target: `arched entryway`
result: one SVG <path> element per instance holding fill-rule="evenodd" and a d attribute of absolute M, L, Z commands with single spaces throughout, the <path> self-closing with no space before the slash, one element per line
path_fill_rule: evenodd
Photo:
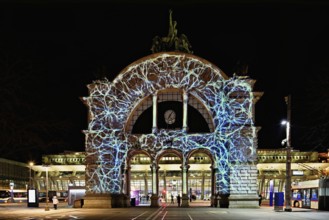
<path fill-rule="evenodd" d="M 190 152 L 188 159 L 189 168 L 188 177 L 188 184 L 190 204 L 191 206 L 195 202 L 203 201 L 203 205 L 207 205 L 212 206 L 211 200 L 215 193 L 215 184 L 212 177 L 214 175 L 212 171 L 213 163 L 214 162 L 213 157 L 209 151 L 205 149 L 197 149 L 199 150 L 194 150 Z"/>
<path fill-rule="evenodd" d="M 129 169 L 127 173 L 128 177 L 125 183 L 126 192 L 130 196 L 131 206 L 150 206 L 150 200 L 152 193 L 152 175 L 150 166 L 151 164 L 151 159 L 147 152 L 143 151 L 132 151 L 128 154 L 129 156 L 127 161 Z"/>
<path fill-rule="evenodd" d="M 159 191 L 159 197 L 162 203 L 171 203 L 177 201 L 177 197 L 178 195 L 182 196 L 182 188 L 183 184 L 181 166 L 182 168 L 182 157 L 181 152 L 175 150 L 171 150 L 169 149 L 160 154 L 157 161 L 159 169 L 158 181 L 159 185 L 158 187 Z"/>
<path fill-rule="evenodd" d="M 211 153 L 205 149 L 200 149 L 192 151 L 188 154 L 188 159 L 184 159 L 182 153 L 178 150 L 168 149 L 159 154 L 156 160 L 157 172 L 157 179 L 155 189 L 157 189 L 157 194 L 159 202 L 159 206 L 165 203 L 168 205 L 177 205 L 177 197 L 179 194 L 182 199 L 183 193 L 183 185 L 187 186 L 187 192 L 188 200 L 187 206 L 199 206 L 200 204 L 203 206 L 211 206 L 211 199 L 214 194 L 214 186 L 212 169 L 213 159 Z M 151 162 L 151 158 L 146 151 L 130 151 L 128 155 L 129 160 L 126 161 L 130 164 L 129 165 L 127 182 L 125 182 L 126 191 L 129 192 L 131 202 L 133 206 L 150 206 L 152 194 L 153 194 Z M 187 165 L 188 169 L 186 179 L 183 175 L 183 161 L 187 161 Z"/>

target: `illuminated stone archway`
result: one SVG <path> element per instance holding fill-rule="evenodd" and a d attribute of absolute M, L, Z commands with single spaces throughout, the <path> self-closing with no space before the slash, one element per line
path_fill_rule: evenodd
<path fill-rule="evenodd" d="M 189 185 L 188 187 L 190 191 L 189 196 L 193 195 L 197 196 L 197 192 L 193 193 L 192 187 L 196 187 L 192 183 L 192 179 L 199 179 L 200 183 L 200 192 L 199 192 L 201 200 L 210 200 L 212 206 L 214 206 L 214 198 L 209 197 L 209 190 L 211 195 L 216 195 L 215 172 L 213 168 L 215 162 L 212 154 L 209 150 L 204 148 L 199 148 L 201 149 L 196 149 L 190 152 L 188 156 L 189 160 L 189 176 L 188 181 L 189 179 Z M 197 180 L 193 182 L 197 185 Z M 207 185 L 205 181 L 209 182 Z M 206 190 L 206 184 L 208 187 Z M 195 188 L 198 190 L 198 187 Z"/>
<path fill-rule="evenodd" d="M 151 169 L 150 165 L 151 163 L 150 156 L 146 151 L 137 149 L 131 149 L 128 153 L 126 161 L 126 165 L 125 170 L 123 181 L 123 192 L 125 196 L 130 197 L 135 199 L 135 205 L 143 204 L 141 203 L 146 204 L 149 200 L 148 191 L 153 187 L 149 186 L 152 181 L 150 177 Z"/>
<path fill-rule="evenodd" d="M 149 55 L 129 65 L 111 82 L 105 79 L 95 81 L 88 86 L 89 96 L 82 99 L 89 109 L 89 121 L 88 130 L 84 131 L 86 138 L 86 198 L 85 207 L 93 207 L 92 202 L 88 203 L 88 198 L 106 194 L 113 197 L 123 193 L 122 184 L 123 173 L 126 165 L 127 152 L 131 149 L 139 149 L 147 151 L 151 158 L 153 168 L 157 169 L 156 158 L 164 151 L 168 149 L 176 149 L 182 152 L 183 158 L 183 170 L 188 170 L 187 163 L 188 153 L 196 149 L 208 149 L 212 154 L 214 159 L 215 185 L 216 194 L 229 195 L 232 200 L 232 207 L 239 206 L 239 200 L 243 201 L 244 206 L 250 200 L 249 207 L 258 206 L 257 199 L 257 175 L 253 175 L 257 170 L 255 165 L 257 142 L 257 130 L 253 123 L 255 98 L 251 88 L 255 81 L 245 77 L 237 77 L 229 78 L 217 67 L 202 58 L 189 54 L 178 52 L 166 52 Z M 153 128 L 151 133 L 138 135 L 126 132 L 126 126 L 132 114 L 144 97 L 151 96 L 154 106 L 156 106 L 157 93 L 159 90 L 176 89 L 181 90 L 183 103 L 186 107 L 189 93 L 198 99 L 206 108 L 211 115 L 214 126 L 214 132 L 187 134 L 188 126 L 184 118 L 182 129 L 176 130 L 156 129 L 156 120 L 153 120 Z M 183 190 L 183 197 L 188 194 L 186 186 Z M 245 175 L 249 175 L 246 181 L 240 181 Z M 122 205 L 113 203 L 108 206 L 114 207 Z M 156 107 L 153 107 L 153 114 L 157 114 Z M 185 111 L 183 118 L 189 117 Z M 152 192 L 155 197 L 158 192 Z"/>
<path fill-rule="evenodd" d="M 175 198 L 179 194 L 181 195 L 183 183 L 182 172 L 182 166 L 183 156 L 182 152 L 176 149 L 167 149 L 157 156 L 156 162 L 158 166 L 158 171 L 157 180 L 158 178 L 157 191 L 159 195 L 161 195 L 163 201 L 168 202 L 169 202 L 169 198 L 172 193 L 167 187 L 169 185 L 166 183 L 172 179 L 175 179 L 177 185 L 175 190 L 176 192 L 174 196 Z M 175 162 L 174 164 L 172 163 L 167 163 L 165 159 L 167 158 L 173 158 Z M 169 174 L 174 174 L 174 177 L 170 177 L 166 175 Z M 155 203 L 153 200 L 153 204 L 151 202 L 151 206 Z M 155 199 L 159 199 L 156 197 L 155 195 Z"/>

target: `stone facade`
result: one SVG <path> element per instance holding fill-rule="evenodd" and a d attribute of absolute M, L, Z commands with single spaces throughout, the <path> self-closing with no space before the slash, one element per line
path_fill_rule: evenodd
<path fill-rule="evenodd" d="M 251 175 L 249 184 L 245 183 L 244 171 L 239 171 L 248 164 L 256 163 L 257 129 L 254 125 L 254 101 L 259 99 L 262 93 L 256 93 L 252 91 L 255 81 L 245 76 L 241 77 L 236 75 L 229 77 L 218 68 L 209 62 L 197 56 L 180 52 L 164 52 L 150 55 L 139 60 L 128 66 L 111 82 L 106 79 L 96 81 L 88 86 L 89 90 L 89 97 L 82 98 L 83 102 L 87 105 L 89 112 L 88 130 L 84 131 L 86 138 L 86 180 L 87 200 L 95 195 L 110 194 L 113 198 L 122 194 L 130 197 L 130 161 L 133 155 L 141 153 L 149 157 L 152 177 L 152 201 L 156 201 L 159 196 L 159 162 L 163 155 L 172 154 L 179 158 L 181 162 L 182 187 L 177 192 L 181 194 L 183 206 L 188 206 L 188 173 L 190 168 L 189 160 L 193 153 L 204 151 L 212 160 L 213 173 L 211 194 L 213 198 L 217 195 L 221 195 L 221 202 L 227 199 L 233 189 L 234 195 L 234 201 L 243 201 L 243 204 L 236 202 L 235 207 L 246 206 L 246 200 L 249 207 L 253 207 L 257 192 L 254 187 L 257 177 Z M 167 124 L 162 125 L 162 112 L 177 110 L 177 118 L 171 123 L 165 120 Z M 149 129 L 145 132 L 136 132 L 136 124 L 144 118 L 150 118 Z M 207 132 L 198 131 L 198 125 L 193 129 L 193 122 L 197 117 L 200 122 L 205 122 Z M 248 190 L 242 191 L 235 191 L 235 187 L 244 188 L 248 184 Z M 198 112 L 196 117 L 192 117 L 193 108 Z M 236 181 L 242 181 L 238 186 Z M 158 206 L 155 202 L 150 205 Z"/>
<path fill-rule="evenodd" d="M 231 175 L 231 184 L 229 200 L 229 207 L 233 208 L 242 207 L 249 208 L 253 208 L 258 207 L 258 191 L 257 178 L 258 174 L 257 173 L 257 169 L 256 165 L 251 165 L 247 164 L 242 166 L 236 167 L 233 169 L 234 171 Z"/>

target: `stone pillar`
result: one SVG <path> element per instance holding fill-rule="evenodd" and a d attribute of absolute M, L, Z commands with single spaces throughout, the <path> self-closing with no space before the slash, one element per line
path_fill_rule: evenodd
<path fill-rule="evenodd" d="M 126 179 L 125 181 L 126 175 L 126 168 L 125 170 L 124 165 L 122 165 L 121 168 L 121 178 L 120 189 L 120 193 L 125 194 L 126 192 Z"/>
<path fill-rule="evenodd" d="M 263 195 L 267 198 L 269 198 L 269 187 L 270 179 L 265 179 L 265 183 L 264 188 L 265 195 Z"/>
<path fill-rule="evenodd" d="M 124 166 L 121 166 L 122 173 L 123 174 L 117 178 L 121 178 L 120 191 L 117 193 L 92 193 L 88 192 L 84 198 L 83 208 L 119 208 L 126 207 L 130 206 L 130 196 L 126 194 L 124 194 L 125 191 L 130 192 L 130 167 L 125 170 L 124 171 Z M 125 184 L 124 184 L 125 180 L 123 179 L 128 178 L 127 184 Z M 126 185 L 127 188 L 124 189 L 124 185 Z"/>
<path fill-rule="evenodd" d="M 188 95 L 186 91 L 184 89 L 183 91 L 183 131 L 187 132 L 188 128 L 188 123 L 187 125 L 188 117 Z"/>
<path fill-rule="evenodd" d="M 151 167 L 152 175 L 152 188 L 151 205 L 149 206 L 154 207 L 159 207 L 159 195 L 158 188 L 159 190 L 158 181 L 158 176 L 159 168 L 156 163 L 152 163 Z"/>
<path fill-rule="evenodd" d="M 264 171 L 260 170 L 259 175 L 260 179 L 261 178 L 259 182 L 259 189 L 258 194 L 262 194 L 264 191 L 265 176 L 265 175 Z"/>
<path fill-rule="evenodd" d="M 145 191 L 145 195 L 148 196 L 148 180 L 147 177 L 148 179 L 147 171 L 146 169 L 144 176 Z"/>
<path fill-rule="evenodd" d="M 185 164 L 186 165 L 181 166 L 182 172 L 182 197 L 181 207 L 189 207 L 189 203 L 188 190 L 188 170 L 190 166 Z"/>
<path fill-rule="evenodd" d="M 259 208 L 259 202 L 257 182 L 257 169 L 256 165 L 250 164 L 242 164 L 231 167 L 230 177 L 231 179 L 230 187 L 229 208 Z"/>
<path fill-rule="evenodd" d="M 205 175 L 204 170 L 202 170 L 202 174 L 201 189 L 201 200 L 204 200 L 205 196 L 204 198 L 204 193 L 205 179 Z"/>
<path fill-rule="evenodd" d="M 228 167 L 226 165 L 222 167 L 221 168 L 216 176 L 218 178 L 216 183 L 217 195 L 217 207 L 223 208 L 227 208 L 229 207 L 229 203 L 230 189 L 231 179 L 230 175 L 231 173 Z"/>
<path fill-rule="evenodd" d="M 211 168 L 211 207 L 217 207 L 217 203 L 216 194 L 217 194 L 216 187 L 216 177 L 218 170 L 216 167 L 213 166 L 209 167 Z"/>
<path fill-rule="evenodd" d="M 89 161 L 92 161 L 94 156 L 87 156 L 86 158 L 87 162 L 86 167 L 86 172 L 85 176 L 86 180 L 86 195 L 83 197 L 84 201 L 82 208 L 112 208 L 112 198 L 110 193 L 105 193 L 95 192 L 92 190 L 95 184 L 99 181 L 97 177 L 93 175 L 92 180 L 94 181 L 89 181 L 90 176 L 97 170 L 99 165 L 93 164 Z"/>
<path fill-rule="evenodd" d="M 167 195 L 166 180 L 166 170 L 164 170 L 163 180 L 164 184 L 164 193 L 165 191 L 164 195 L 162 192 L 163 199 L 165 200 L 166 203 L 167 201 Z"/>
<path fill-rule="evenodd" d="M 126 201 L 126 205 L 124 205 L 128 207 L 131 206 L 130 201 L 131 197 L 130 199 L 131 183 L 131 166 L 128 166 L 126 170 L 125 168 L 125 187 Z"/>
<path fill-rule="evenodd" d="M 153 109 L 152 120 L 152 133 L 155 133 L 157 130 L 157 97 L 158 99 L 157 94 L 158 93 L 154 94 L 153 93 L 152 100 Z"/>
<path fill-rule="evenodd" d="M 127 195 L 121 194 L 117 194 L 117 193 L 115 194 L 111 194 L 111 202 L 112 208 L 118 208 L 127 207 Z M 130 207 L 130 204 L 129 205 Z"/>

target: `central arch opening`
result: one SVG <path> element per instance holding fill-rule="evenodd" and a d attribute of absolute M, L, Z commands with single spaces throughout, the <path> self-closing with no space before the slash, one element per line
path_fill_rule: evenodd
<path fill-rule="evenodd" d="M 212 163 L 212 159 L 210 155 L 201 151 L 196 151 L 191 154 L 189 158 L 189 162 L 188 162 L 190 167 L 188 175 L 189 199 L 192 206 L 193 201 L 198 201 L 209 202 L 209 207 L 211 202 L 212 190 L 212 179 L 211 181 L 212 173 L 211 169 Z"/>
<path fill-rule="evenodd" d="M 160 196 L 162 202 L 171 203 L 173 198 L 173 203 L 175 203 L 175 199 L 176 201 L 178 195 L 182 196 L 182 174 L 181 167 L 182 161 L 180 157 L 176 154 L 175 153 L 167 152 L 162 155 L 159 159 L 159 164 L 158 162 L 159 168 L 159 198 Z"/>

